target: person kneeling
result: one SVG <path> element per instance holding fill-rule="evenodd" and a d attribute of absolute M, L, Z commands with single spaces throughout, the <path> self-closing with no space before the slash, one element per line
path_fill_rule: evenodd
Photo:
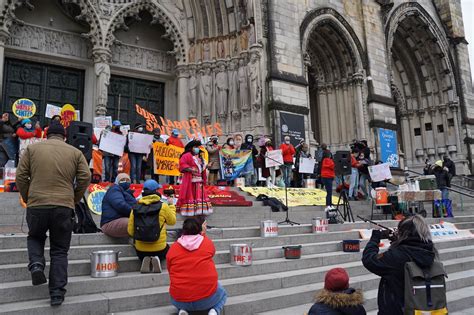
<path fill-rule="evenodd" d="M 206 223 L 201 225 L 195 218 L 187 218 L 183 224 L 183 234 L 171 247 L 167 256 L 167 264 L 170 280 L 170 287 L 169 291 L 171 298 L 171 302 L 179 311 L 178 315 L 186 315 L 191 311 L 208 311 L 208 315 L 215 315 L 220 314 L 225 304 L 227 298 L 227 294 L 225 290 L 218 282 L 218 276 L 213 259 L 215 252 L 215 248 L 213 242 L 205 236 Z"/>
<path fill-rule="evenodd" d="M 161 264 L 160 260 L 164 260 L 170 247 L 166 242 L 166 225 L 172 225 L 176 224 L 176 211 L 175 206 L 161 202 L 161 198 L 157 190 L 161 186 L 154 180 L 150 179 L 145 182 L 143 189 L 142 196 L 137 205 L 133 206 L 128 223 L 128 233 L 133 239 L 136 252 L 138 257 L 142 262 L 140 271 L 143 273 L 162 273 Z"/>
<path fill-rule="evenodd" d="M 367 314 L 363 305 L 364 301 L 362 292 L 349 287 L 349 277 L 345 269 L 341 268 L 333 268 L 326 273 L 324 287 L 316 296 L 316 303 L 311 308 L 308 313 L 308 315 L 318 315 L 322 314 L 331 315 L 363 315 Z"/>

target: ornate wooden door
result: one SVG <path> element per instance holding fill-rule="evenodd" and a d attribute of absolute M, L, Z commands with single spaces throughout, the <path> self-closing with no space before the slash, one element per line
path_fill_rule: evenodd
<path fill-rule="evenodd" d="M 11 112 L 11 106 L 16 99 L 23 98 L 28 98 L 35 102 L 37 109 L 35 119 L 39 119 L 43 125 L 45 122 L 45 112 L 47 103 L 60 107 L 68 103 L 73 105 L 76 109 L 81 111 L 81 116 L 83 109 L 84 83 L 84 71 L 80 70 L 43 64 L 11 59 L 6 59 L 4 69 L 4 88 L 2 100 L 2 112 Z"/>
<path fill-rule="evenodd" d="M 112 75 L 110 81 L 108 93 L 107 115 L 114 119 L 118 119 L 124 124 L 129 124 L 132 129 L 136 122 L 143 123 L 146 121 L 136 114 L 135 104 L 138 104 L 152 113 L 158 116 L 163 116 L 164 110 L 164 83 L 136 79 Z"/>

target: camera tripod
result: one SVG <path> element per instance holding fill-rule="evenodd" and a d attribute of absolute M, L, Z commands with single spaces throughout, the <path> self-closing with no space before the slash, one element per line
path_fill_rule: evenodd
<path fill-rule="evenodd" d="M 338 200 L 336 209 L 344 221 L 355 222 L 351 207 L 348 199 L 347 190 L 345 187 L 344 181 L 344 177 L 342 175 L 341 177 L 342 189 Z M 341 199 L 342 199 L 343 214 L 340 210 L 339 210 Z"/>

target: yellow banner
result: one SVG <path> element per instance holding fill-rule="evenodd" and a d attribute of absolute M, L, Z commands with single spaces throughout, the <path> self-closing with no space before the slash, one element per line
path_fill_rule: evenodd
<path fill-rule="evenodd" d="M 325 206 L 326 191 L 325 190 L 310 188 L 288 188 L 288 207 L 303 206 L 311 206 L 315 205 L 320 206 Z M 250 187 L 241 187 L 242 190 L 256 197 L 261 194 L 267 195 L 269 197 L 273 197 L 279 199 L 284 205 L 286 200 L 285 195 L 285 189 L 283 188 Z M 338 201 L 338 196 L 333 196 L 332 201 L 333 205 L 336 205 Z"/>
<path fill-rule="evenodd" d="M 179 159 L 181 155 L 184 151 L 184 149 L 173 145 L 169 145 L 164 143 L 158 142 L 153 143 L 154 163 L 154 173 L 159 175 L 174 176 L 180 176 L 179 167 Z M 203 157 L 207 164 L 208 158 L 208 152 L 202 147 L 199 148 L 204 152 Z"/>

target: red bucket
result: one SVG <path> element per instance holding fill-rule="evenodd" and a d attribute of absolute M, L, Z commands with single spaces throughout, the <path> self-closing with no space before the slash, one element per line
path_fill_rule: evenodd
<path fill-rule="evenodd" d="M 286 259 L 297 259 L 301 258 L 301 252 L 302 246 L 300 245 L 291 245 L 289 246 L 284 246 L 282 247 L 284 251 L 284 255 Z"/>
<path fill-rule="evenodd" d="M 343 240 L 342 244 L 344 253 L 345 252 L 360 252 L 360 240 Z"/>
<path fill-rule="evenodd" d="M 388 197 L 389 195 L 387 189 L 384 187 L 380 187 L 375 189 L 376 191 L 376 204 L 387 204 L 388 202 Z"/>

